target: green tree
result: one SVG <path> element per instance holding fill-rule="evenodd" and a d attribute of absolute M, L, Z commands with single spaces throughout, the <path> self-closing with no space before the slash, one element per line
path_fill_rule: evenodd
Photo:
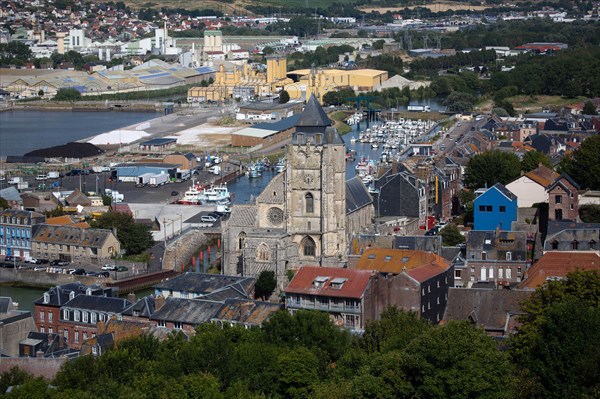
<path fill-rule="evenodd" d="M 10 207 L 9 203 L 8 202 L 5 198 L 1 197 L 0 198 L 0 209 L 9 209 Z"/>
<path fill-rule="evenodd" d="M 313 352 L 304 347 L 299 347 L 283 353 L 278 358 L 276 364 L 276 370 L 280 387 L 279 390 L 284 397 L 292 399 L 298 399 L 311 398 L 313 384 L 316 384 L 320 379 L 323 372 L 319 359 Z"/>
<path fill-rule="evenodd" d="M 443 104 L 446 105 L 449 111 L 459 113 L 466 112 L 472 110 L 474 105 L 475 99 L 470 93 L 454 91 L 444 100 Z"/>
<path fill-rule="evenodd" d="M 442 229 L 439 234 L 441 235 L 444 245 L 449 246 L 455 246 L 465 241 L 465 238 L 460 232 L 456 225 L 452 224 L 448 224 Z"/>
<path fill-rule="evenodd" d="M 596 108 L 592 102 L 592 101 L 589 100 L 585 102 L 582 112 L 585 115 L 597 115 L 597 113 Z"/>
<path fill-rule="evenodd" d="M 262 299 L 268 299 L 272 294 L 276 287 L 276 282 L 275 275 L 274 271 L 267 271 L 265 270 L 260 273 L 256 281 L 255 288 L 255 297 Z"/>
<path fill-rule="evenodd" d="M 62 88 L 57 91 L 57 93 L 53 99 L 53 100 L 58 101 L 77 101 L 81 99 L 81 94 L 77 89 L 73 88 Z"/>
<path fill-rule="evenodd" d="M 284 104 L 290 101 L 290 97 L 289 93 L 285 90 L 282 90 L 279 97 L 279 102 L 280 104 Z"/>
<path fill-rule="evenodd" d="M 510 352 L 517 365 L 529 370 L 531 379 L 537 383 L 534 387 L 537 395 L 529 395 L 535 398 L 584 397 L 595 397 L 600 391 L 600 381 L 597 377 L 600 373 L 600 273 L 593 271 L 579 271 L 568 274 L 566 279 L 550 281 L 533 293 L 521 307 L 526 313 L 521 319 L 522 323 L 517 334 L 511 338 Z"/>
<path fill-rule="evenodd" d="M 516 393 L 516 386 L 514 376 L 516 371 L 510 362 L 507 354 L 498 350 L 495 342 L 482 331 L 465 322 L 450 322 L 443 327 L 437 327 L 427 333 L 422 335 L 409 344 L 406 351 L 413 361 L 406 361 L 408 368 L 406 375 L 418 392 L 411 397 L 444 398 L 514 398 Z"/>
<path fill-rule="evenodd" d="M 584 189 L 600 190 L 600 135 L 595 135 L 587 138 L 583 141 L 580 147 L 569 156 L 564 157 L 558 168 L 560 172 L 564 172 L 568 174 Z"/>
<path fill-rule="evenodd" d="M 366 326 L 363 338 L 360 342 L 361 347 L 369 354 L 377 352 L 386 352 L 394 350 L 404 349 L 411 341 L 430 330 L 431 326 L 427 321 L 419 317 L 416 312 L 407 312 L 394 306 L 386 309 L 381 313 L 380 320 L 372 321 Z"/>
<path fill-rule="evenodd" d="M 553 166 L 548 156 L 542 152 L 535 150 L 529 151 L 525 153 L 521 162 L 521 168 L 524 173 L 526 173 L 537 168 L 538 166 L 543 165 L 553 170 Z"/>
<path fill-rule="evenodd" d="M 139 254 L 153 245 L 154 241 L 148 227 L 142 224 L 136 223 L 131 215 L 121 212 L 107 212 L 91 223 L 93 228 L 116 229 L 116 233 L 117 237 L 121 243 L 122 248 L 125 249 L 127 255 L 134 255 Z"/>
<path fill-rule="evenodd" d="M 585 205 L 580 205 L 578 210 L 579 216 L 583 222 L 588 223 L 600 223 L 600 204 L 583 204 Z"/>
<path fill-rule="evenodd" d="M 466 166 L 464 183 L 466 187 L 474 190 L 485 186 L 486 185 L 490 187 L 499 182 L 505 185 L 511 181 L 519 177 L 521 173 L 521 162 L 516 154 L 495 150 L 482 153 L 470 158 Z"/>
<path fill-rule="evenodd" d="M 263 55 L 266 56 L 270 55 L 275 53 L 275 50 L 270 46 L 265 46 L 262 51 Z"/>

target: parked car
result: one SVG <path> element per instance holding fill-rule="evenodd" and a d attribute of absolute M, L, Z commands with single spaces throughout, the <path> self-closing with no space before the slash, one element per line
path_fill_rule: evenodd
<path fill-rule="evenodd" d="M 36 258 L 30 258 L 28 261 L 28 263 L 35 264 L 41 264 L 42 262 L 42 261 Z"/>
<path fill-rule="evenodd" d="M 38 174 L 35 178 L 35 180 L 42 181 L 46 180 L 47 178 L 47 176 L 43 174 L 39 175 Z"/>
<path fill-rule="evenodd" d="M 4 263 L 0 263 L 0 267 L 3 268 L 14 268 L 14 264 L 13 263 L 9 263 L 5 262 Z"/>
<path fill-rule="evenodd" d="M 105 271 L 113 271 L 117 269 L 117 266 L 113 264 L 106 264 L 102 266 L 102 270 Z"/>
<path fill-rule="evenodd" d="M 217 220 L 218 219 L 213 216 L 208 215 L 204 215 L 202 216 L 201 217 L 201 221 L 204 222 L 209 222 L 213 223 L 217 221 Z"/>
<path fill-rule="evenodd" d="M 111 275 L 110 274 L 108 271 L 101 271 L 103 272 L 98 272 L 97 275 L 98 277 L 102 277 L 107 278 Z"/>
<path fill-rule="evenodd" d="M 4 258 L 5 262 L 19 262 L 23 260 L 18 256 L 8 256 Z"/>
<path fill-rule="evenodd" d="M 87 276 L 98 276 L 98 273 L 94 271 L 88 271 L 84 274 Z"/>
<path fill-rule="evenodd" d="M 51 266 L 65 266 L 69 265 L 70 262 L 62 260 L 52 260 L 50 263 Z"/>
<path fill-rule="evenodd" d="M 69 274 L 76 275 L 84 275 L 86 274 L 85 269 L 81 268 L 78 268 L 74 269 L 69 269 Z"/>
<path fill-rule="evenodd" d="M 179 192 L 177 191 L 172 191 L 171 194 L 171 196 L 178 196 L 179 194 Z"/>
<path fill-rule="evenodd" d="M 47 269 L 47 267 L 45 266 L 36 266 L 31 270 L 36 271 L 46 271 Z"/>
<path fill-rule="evenodd" d="M 128 267 L 124 266 L 118 266 L 116 270 L 118 272 L 123 272 L 128 271 Z"/>

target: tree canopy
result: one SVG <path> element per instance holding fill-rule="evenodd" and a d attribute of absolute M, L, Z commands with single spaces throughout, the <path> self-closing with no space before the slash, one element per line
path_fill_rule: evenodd
<path fill-rule="evenodd" d="M 578 210 L 579 216 L 583 222 L 588 223 L 600 223 L 600 204 L 583 204 L 585 205 L 580 205 Z"/>
<path fill-rule="evenodd" d="M 442 238 L 444 245 L 451 246 L 455 246 L 464 242 L 466 238 L 462 235 L 461 235 L 459 230 L 455 224 L 449 224 L 442 228 L 439 234 Z"/>
<path fill-rule="evenodd" d="M 465 186 L 474 190 L 486 186 L 490 187 L 499 182 L 505 185 L 520 176 L 521 172 L 521 162 L 516 154 L 495 150 L 482 153 L 470 158 L 467 164 L 465 172 Z"/>
<path fill-rule="evenodd" d="M 600 135 L 595 135 L 587 138 L 582 142 L 581 146 L 577 149 L 569 156 L 565 156 L 559 165 L 559 171 L 567 173 L 584 189 L 600 190 Z"/>
<path fill-rule="evenodd" d="M 76 101 L 80 99 L 81 99 L 81 94 L 77 89 L 73 88 L 62 88 L 57 91 L 57 92 L 53 99 L 57 101 Z"/>
<path fill-rule="evenodd" d="M 126 255 L 134 255 L 139 254 L 153 245 L 154 241 L 152 235 L 147 226 L 136 223 L 131 215 L 121 212 L 107 212 L 92 222 L 92 227 L 106 229 L 116 229 L 116 235 L 120 242 L 122 248 L 126 250 Z"/>
<path fill-rule="evenodd" d="M 543 165 L 553 170 L 553 166 L 550 159 L 547 155 L 542 152 L 535 150 L 532 151 L 529 151 L 525 153 L 521 162 L 521 168 L 524 173 L 528 172 L 535 169 L 540 165 Z"/>

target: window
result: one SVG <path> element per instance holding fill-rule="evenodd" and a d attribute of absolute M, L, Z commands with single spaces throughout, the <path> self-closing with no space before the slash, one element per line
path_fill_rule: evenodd
<path fill-rule="evenodd" d="M 551 243 L 552 248 L 553 250 L 557 250 L 558 249 L 558 245 L 559 245 L 558 241 L 554 240 Z"/>
<path fill-rule="evenodd" d="M 506 212 L 506 207 L 504 206 L 499 206 L 499 211 L 502 213 Z"/>
<path fill-rule="evenodd" d="M 481 258 L 482 260 L 486 260 L 487 259 L 487 255 L 486 252 L 482 252 L 481 254 Z"/>
<path fill-rule="evenodd" d="M 578 242 L 579 241 L 575 240 L 573 241 L 572 242 L 572 248 L 573 250 L 577 250 L 579 245 L 578 246 Z"/>
<path fill-rule="evenodd" d="M 244 244 L 244 240 L 246 236 L 246 234 L 245 232 L 241 232 L 238 236 L 238 250 L 244 249 L 243 248 Z"/>
<path fill-rule="evenodd" d="M 87 340 L 88 339 L 88 335 L 87 332 L 84 331 L 83 334 L 83 340 Z"/>
<path fill-rule="evenodd" d="M 89 318 L 88 314 L 89 316 L 88 312 L 82 312 L 83 318 L 83 322 L 87 323 L 88 321 L 88 316 Z"/>
<path fill-rule="evenodd" d="M 50 311 L 48 314 L 48 320 L 49 322 L 53 322 L 53 313 Z"/>
<path fill-rule="evenodd" d="M 558 204 L 562 203 L 562 195 L 555 195 L 555 203 Z"/>
<path fill-rule="evenodd" d="M 67 309 L 63 309 L 63 320 L 68 320 L 69 318 L 69 310 Z"/>
<path fill-rule="evenodd" d="M 100 321 L 104 321 L 105 319 L 105 315 L 101 313 L 99 315 L 99 319 Z"/>
<path fill-rule="evenodd" d="M 92 323 L 96 323 L 97 321 L 97 313 L 93 312 L 92 314 L 91 312 L 91 321 Z"/>
<path fill-rule="evenodd" d="M 177 329 L 182 329 L 182 323 L 180 322 L 174 322 L 174 328 Z"/>
<path fill-rule="evenodd" d="M 158 326 L 161 327 L 166 327 L 166 324 L 164 320 L 160 320 L 159 322 L 158 320 Z"/>
<path fill-rule="evenodd" d="M 305 198 L 305 212 L 308 213 L 313 213 L 314 211 L 314 198 L 312 194 L 310 193 L 306 193 Z"/>
<path fill-rule="evenodd" d="M 74 341 L 75 343 L 79 343 L 79 332 L 77 331 L 75 331 L 74 337 Z"/>
<path fill-rule="evenodd" d="M 511 278 L 512 269 L 508 268 L 506 270 L 506 279 L 510 280 Z"/>
<path fill-rule="evenodd" d="M 75 312 L 74 310 L 74 320 L 76 321 L 80 321 L 80 313 L 77 309 Z"/>
<path fill-rule="evenodd" d="M 310 237 L 306 236 L 302 241 L 301 245 L 302 249 L 302 252 L 305 257 L 314 257 L 316 253 L 316 246 L 314 240 Z"/>
<path fill-rule="evenodd" d="M 45 328 L 44 327 L 40 327 L 40 331 L 41 333 L 45 333 Z"/>
<path fill-rule="evenodd" d="M 522 272 L 522 267 L 519 266 L 517 269 L 517 272 L 520 273 Z"/>
<path fill-rule="evenodd" d="M 257 248 L 256 253 L 256 260 L 259 261 L 270 261 L 271 259 L 271 255 L 269 246 L 265 243 L 260 243 Z"/>
<path fill-rule="evenodd" d="M 511 261 L 512 259 L 512 254 L 510 251 L 506 253 L 506 261 Z"/>
<path fill-rule="evenodd" d="M 570 192 L 569 195 L 570 198 L 574 198 L 574 196 L 573 192 Z"/>
<path fill-rule="evenodd" d="M 39 316 L 40 321 L 44 321 L 45 319 L 45 315 L 44 311 L 40 311 Z"/>
<path fill-rule="evenodd" d="M 455 278 L 457 279 L 461 279 L 461 270 L 455 270 Z"/>
<path fill-rule="evenodd" d="M 500 268 L 498 270 L 498 277 L 499 279 L 503 279 L 503 270 L 504 269 Z"/>
<path fill-rule="evenodd" d="M 570 210 L 574 210 L 574 204 L 570 204 Z"/>
<path fill-rule="evenodd" d="M 66 329 L 63 332 L 64 338 L 67 342 L 69 339 L 69 331 Z"/>
<path fill-rule="evenodd" d="M 555 209 L 555 220 L 562 220 L 563 216 L 562 211 L 562 209 Z"/>

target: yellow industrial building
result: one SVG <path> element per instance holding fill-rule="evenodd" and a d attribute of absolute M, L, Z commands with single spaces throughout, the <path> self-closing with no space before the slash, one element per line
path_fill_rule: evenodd
<path fill-rule="evenodd" d="M 287 72 L 287 60 L 282 57 L 272 57 L 267 59 L 267 66 L 266 73 L 248 69 L 248 64 L 230 66 L 226 68 L 225 63 L 221 63 L 215 77 L 214 83 L 207 87 L 194 87 L 188 90 L 188 102 L 222 101 L 226 99 L 239 98 L 246 100 L 256 96 L 260 97 L 275 94 L 282 90 L 286 90 L 292 99 L 309 98 L 313 94 L 321 101 L 324 94 L 348 87 L 358 92 L 363 92 L 376 90 L 384 82 L 388 79 L 388 73 L 384 71 L 371 69 L 349 70 L 329 69 L 306 69 Z"/>

